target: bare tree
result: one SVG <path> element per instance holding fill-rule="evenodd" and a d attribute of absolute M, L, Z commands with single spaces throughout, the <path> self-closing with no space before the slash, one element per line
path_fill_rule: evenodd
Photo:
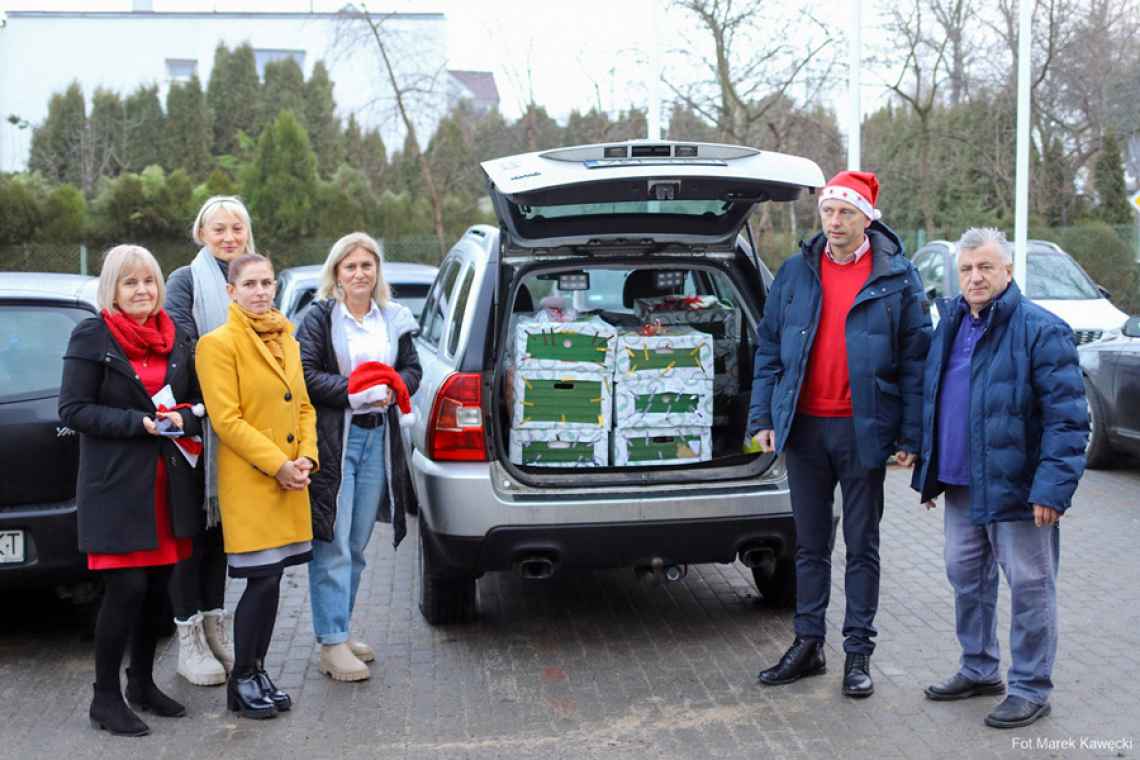
<path fill-rule="evenodd" d="M 713 42 L 711 56 L 701 56 L 693 50 L 708 46 L 699 44 L 673 52 L 687 59 L 698 58 L 699 67 L 707 73 L 704 79 L 679 84 L 672 76 L 663 79 L 678 101 L 707 121 L 717 125 L 724 140 L 743 144 L 767 139 L 767 128 L 764 119 L 769 110 L 798 84 L 803 84 L 810 74 L 821 78 L 830 71 L 834 58 L 835 41 L 826 25 L 814 18 L 806 4 L 797 11 L 789 11 L 786 4 L 774 4 L 760 0 L 673 0 L 674 7 L 697 19 L 702 32 Z"/>
<path fill-rule="evenodd" d="M 397 37 L 383 27 L 396 13 L 372 13 L 365 3 L 347 6 L 339 12 L 341 36 L 351 45 L 373 45 L 377 55 L 382 79 L 388 82 L 396 115 L 405 131 L 405 148 L 413 152 L 431 205 L 434 231 L 439 243 L 441 257 L 447 253 L 447 239 L 443 219 L 443 199 L 437 185 L 429 158 L 421 148 L 415 125 L 416 117 L 422 115 L 414 112 L 417 107 L 422 107 L 425 98 L 437 95 L 437 79 L 439 71 L 426 75 L 410 73 L 394 65 L 394 57 L 410 52 L 400 48 Z"/>

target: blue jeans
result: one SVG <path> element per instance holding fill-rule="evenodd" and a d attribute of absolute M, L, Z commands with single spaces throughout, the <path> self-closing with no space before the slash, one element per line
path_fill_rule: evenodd
<path fill-rule="evenodd" d="M 845 652 L 871 655 L 874 650 L 874 638 L 877 634 L 874 624 L 880 589 L 879 525 L 883 509 L 885 469 L 865 470 L 859 462 L 853 422 L 851 417 L 826 418 L 797 414 L 785 448 L 790 494 L 796 531 L 796 566 L 797 604 L 794 622 L 795 633 L 799 638 L 824 640 L 826 630 L 826 616 L 831 590 L 831 555 L 834 543 L 832 515 L 835 485 L 839 484 L 842 494 L 842 526 L 846 549 L 846 566 L 844 584 L 846 607 L 843 629 Z"/>
<path fill-rule="evenodd" d="M 948 578 L 955 592 L 956 633 L 962 649 L 960 674 L 973 681 L 999 681 L 1000 651 L 997 634 L 998 566 L 1003 572 L 1011 589 L 1011 666 L 1008 672 L 1008 693 L 1042 705 L 1048 701 L 1053 685 L 1051 678 L 1058 638 L 1056 583 L 1059 560 L 1059 526 L 1036 527 L 1033 521 L 997 522 L 978 527 L 969 520 L 969 488 L 948 486 L 945 501 L 945 559 Z"/>
<path fill-rule="evenodd" d="M 310 597 L 316 638 L 323 646 L 345 643 L 349 638 L 350 621 L 362 573 L 366 565 L 364 553 L 370 539 L 386 484 L 385 460 L 386 426 L 369 429 L 350 426 L 337 505 L 333 539 L 329 542 L 314 540 L 312 546 L 313 556 L 309 568 Z"/>

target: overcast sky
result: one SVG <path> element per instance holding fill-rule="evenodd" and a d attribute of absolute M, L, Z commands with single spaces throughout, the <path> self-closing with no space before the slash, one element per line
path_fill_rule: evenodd
<path fill-rule="evenodd" d="M 560 120 L 573 108 L 585 111 L 595 104 L 610 112 L 648 104 L 649 63 L 652 35 L 650 2 L 657 1 L 657 45 L 663 69 L 675 64 L 691 18 L 670 8 L 667 0 L 374 0 L 368 5 L 374 10 L 444 12 L 448 19 L 449 68 L 494 71 L 502 100 L 501 111 L 509 118 L 518 116 L 531 91 L 535 100 Z M 152 0 L 155 11 L 335 11 L 346 3 L 342 0 Z M 132 0 L 0 0 L 0 10 L 131 10 Z M 827 0 L 822 7 L 838 25 L 848 23 L 848 2 Z M 863 112 L 875 109 L 881 101 L 881 87 L 871 81 L 863 87 Z M 836 87 L 830 103 L 837 111 L 842 126 L 846 121 L 846 82 Z M 873 24 L 874 0 L 863 0 L 867 24 Z M 668 90 L 660 87 L 660 98 L 669 100 Z"/>

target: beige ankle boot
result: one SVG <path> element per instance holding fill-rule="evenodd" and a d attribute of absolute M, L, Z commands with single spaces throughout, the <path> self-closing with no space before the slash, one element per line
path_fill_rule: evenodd
<path fill-rule="evenodd" d="M 178 635 L 178 647 L 179 651 L 177 673 L 193 684 L 202 686 L 221 685 L 226 681 L 226 672 L 222 664 L 214 657 L 206 640 L 203 625 L 203 615 L 199 612 L 186 621 L 175 619 Z"/>
<path fill-rule="evenodd" d="M 373 649 L 366 643 L 357 639 L 351 639 L 347 642 L 351 652 L 362 662 L 369 663 L 375 661 L 375 654 Z"/>
<path fill-rule="evenodd" d="M 227 675 L 233 670 L 235 658 L 233 645 L 226 622 L 226 616 L 223 609 L 208 610 L 203 613 L 203 627 L 206 641 L 211 652 L 222 665 Z"/>
<path fill-rule="evenodd" d="M 321 672 L 338 681 L 359 681 L 368 679 L 370 675 L 369 668 L 353 654 L 346 642 L 341 644 L 321 646 L 319 667 Z"/>

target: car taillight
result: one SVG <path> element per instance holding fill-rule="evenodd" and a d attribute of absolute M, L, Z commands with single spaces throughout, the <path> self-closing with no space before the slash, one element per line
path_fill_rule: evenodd
<path fill-rule="evenodd" d="M 476 373 L 455 373 L 447 379 L 436 396 L 427 433 L 429 458 L 436 461 L 487 461 L 482 419 L 481 388 L 481 376 Z"/>

